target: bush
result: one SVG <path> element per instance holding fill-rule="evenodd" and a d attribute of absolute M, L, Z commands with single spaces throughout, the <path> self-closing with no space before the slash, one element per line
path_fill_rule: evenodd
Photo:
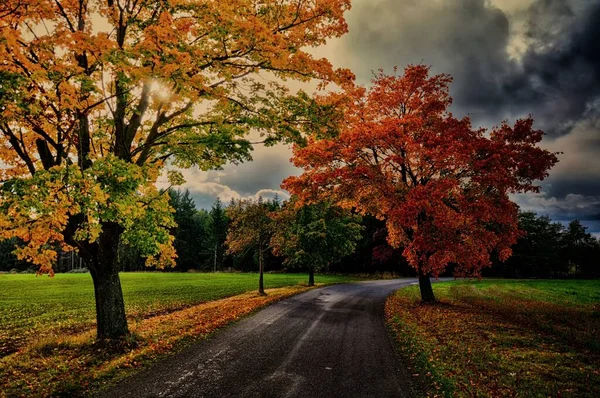
<path fill-rule="evenodd" d="M 25 270 L 18 272 L 21 274 L 34 274 L 37 272 L 33 269 L 29 268 Z"/>
<path fill-rule="evenodd" d="M 84 267 L 85 268 L 81 268 L 73 269 L 66 272 L 69 273 L 74 273 L 78 274 L 85 273 L 89 273 L 89 271 L 88 269 Z"/>

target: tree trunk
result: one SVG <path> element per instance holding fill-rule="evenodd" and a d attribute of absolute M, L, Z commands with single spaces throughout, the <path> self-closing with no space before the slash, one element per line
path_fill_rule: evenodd
<path fill-rule="evenodd" d="M 218 244 L 219 243 L 215 242 L 214 253 L 214 270 L 215 274 L 217 270 L 217 254 Z"/>
<path fill-rule="evenodd" d="M 259 249 L 259 294 L 263 295 L 265 294 L 264 289 L 263 273 L 264 265 L 263 251 L 262 247 L 260 248 Z"/>
<path fill-rule="evenodd" d="M 421 301 L 424 303 L 431 303 L 435 302 L 435 298 L 430 279 L 429 275 L 424 273 L 419 266 L 419 285 L 421 296 Z"/>
<path fill-rule="evenodd" d="M 122 231 L 121 227 L 115 223 L 105 223 L 103 227 L 103 231 L 97 243 L 97 250 L 88 261 L 90 262 L 90 272 L 93 280 L 96 305 L 97 339 L 119 339 L 129 334 L 123 296 L 119 275 L 119 268 L 117 260 L 117 252 L 120 235 Z"/>
<path fill-rule="evenodd" d="M 309 267 L 309 277 L 308 286 L 314 286 L 314 267 Z"/>

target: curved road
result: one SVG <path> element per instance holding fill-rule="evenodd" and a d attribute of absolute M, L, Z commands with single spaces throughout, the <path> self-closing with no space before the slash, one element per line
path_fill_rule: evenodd
<path fill-rule="evenodd" d="M 405 279 L 401 280 L 373 281 L 324 287 L 306 292 L 272 305 L 177 354 L 101 393 L 100 397 L 346 397 L 399 397 L 412 396 L 405 370 L 395 354 L 383 320 L 383 304 L 387 296 L 395 290 L 417 281 Z"/>

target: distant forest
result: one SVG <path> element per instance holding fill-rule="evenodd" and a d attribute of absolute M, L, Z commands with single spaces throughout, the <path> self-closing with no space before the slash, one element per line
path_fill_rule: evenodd
<path fill-rule="evenodd" d="M 526 233 L 513 247 L 513 254 L 505 263 L 493 258 L 493 266 L 483 269 L 482 275 L 489 277 L 520 278 L 600 278 L 600 241 L 588 232 L 586 227 L 578 220 L 571 221 L 567 226 L 532 212 L 519 212 L 519 228 Z M 172 230 L 175 240 L 174 244 L 178 255 L 176 267 L 164 270 L 169 272 L 218 271 L 238 271 L 249 272 L 258 270 L 258 250 L 251 249 L 235 255 L 228 255 L 225 243 L 229 226 L 229 222 L 226 210 L 228 205 L 217 200 L 210 210 L 197 209 L 188 191 L 170 190 L 171 204 L 175 211 L 176 228 Z M 401 249 L 392 249 L 386 242 L 385 223 L 369 216 L 362 218 L 362 237 L 357 243 L 355 252 L 329 265 L 328 271 L 336 273 L 393 273 L 399 276 L 416 276 L 415 272 L 403 258 Z M 34 272 L 35 267 L 18 259 L 11 253 L 19 242 L 14 240 L 0 241 L 0 272 Z M 139 271 L 154 270 L 145 266 L 145 259 L 135 250 L 122 243 L 118 252 L 121 271 Z M 79 272 L 86 265 L 73 253 L 63 253 L 55 266 L 55 272 Z M 282 258 L 275 256 L 269 248 L 264 257 L 266 271 L 291 271 L 284 266 Z M 278 198 L 268 202 L 275 212 L 283 206 Z M 451 265 L 443 275 L 452 276 Z M 295 267 L 294 271 L 306 271 L 300 267 Z"/>

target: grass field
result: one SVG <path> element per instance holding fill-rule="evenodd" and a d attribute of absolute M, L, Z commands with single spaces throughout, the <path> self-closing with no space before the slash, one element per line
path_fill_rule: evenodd
<path fill-rule="evenodd" d="M 457 281 L 434 284 L 434 291 L 439 302 L 432 305 L 420 304 L 417 286 L 400 290 L 386 302 L 386 315 L 388 324 L 398 341 L 398 347 L 409 360 L 412 372 L 427 396 L 463 396 L 586 397 L 600 397 L 600 281 L 561 281 L 551 280 L 535 281 L 486 280 L 482 281 Z"/>
<path fill-rule="evenodd" d="M 43 336 L 44 338 L 82 331 L 93 327 L 95 320 L 95 310 L 93 285 L 89 274 L 57 274 L 52 278 L 45 276 L 0 274 L 0 357 L 15 351 L 35 338 Z M 197 304 L 239 294 L 256 289 L 258 285 L 258 274 L 220 273 L 214 274 L 192 273 L 122 273 L 121 277 L 126 306 L 126 311 L 129 318 L 135 320 L 161 313 L 170 312 Z M 265 274 L 265 288 L 275 288 L 306 283 L 309 278 L 304 274 Z M 324 275 L 315 277 L 318 283 L 334 283 L 352 280 L 351 277 Z"/>
<path fill-rule="evenodd" d="M 32 275 L 0 275 L 0 392 L 0 397 L 14 397 L 85 396 L 105 385 L 126 376 L 159 358 L 172 352 L 264 306 L 307 289 L 308 276 L 301 274 L 265 274 L 266 296 L 257 295 L 258 274 L 223 274 L 127 273 L 121 275 L 130 329 L 133 334 L 128 340 L 107 346 L 94 340 L 94 297 L 91 277 L 85 274 L 61 274 L 51 278 Z M 348 282 L 354 279 L 346 276 L 317 275 L 316 284 Z"/>

